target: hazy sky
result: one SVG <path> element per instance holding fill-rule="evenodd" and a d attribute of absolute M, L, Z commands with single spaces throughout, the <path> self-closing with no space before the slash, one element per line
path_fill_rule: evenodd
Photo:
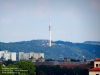
<path fill-rule="evenodd" d="M 27 41 L 35 39 L 49 39 L 49 11 L 51 12 L 51 16 L 52 34 L 52 40 L 54 41 L 58 40 L 75 42 L 94 41 L 100 41 L 100 0 L 0 0 L 0 42 L 10 42 L 23 41 Z"/>

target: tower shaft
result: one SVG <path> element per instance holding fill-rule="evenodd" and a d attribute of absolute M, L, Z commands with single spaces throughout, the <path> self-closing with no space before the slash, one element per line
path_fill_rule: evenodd
<path fill-rule="evenodd" d="M 49 27 L 49 46 L 51 46 L 51 27 Z"/>
<path fill-rule="evenodd" d="M 49 45 L 51 48 L 52 43 L 51 45 L 51 18 L 49 16 Z"/>

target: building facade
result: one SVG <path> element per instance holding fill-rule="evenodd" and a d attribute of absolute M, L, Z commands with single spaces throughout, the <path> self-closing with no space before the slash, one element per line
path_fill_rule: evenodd
<path fill-rule="evenodd" d="M 33 58 L 37 60 L 38 59 L 42 57 L 43 59 L 44 57 L 44 53 L 37 53 L 31 52 L 29 53 L 19 52 L 19 60 L 29 60 L 30 58 L 34 59 Z"/>
<path fill-rule="evenodd" d="M 64 62 L 71 62 L 71 59 L 69 58 L 64 58 Z"/>
<path fill-rule="evenodd" d="M 13 61 L 16 61 L 16 52 L 10 52 L 7 50 L 3 50 L 5 51 L 0 51 L 0 58 L 2 58 L 2 56 L 5 60 L 6 61 L 10 59 Z"/>

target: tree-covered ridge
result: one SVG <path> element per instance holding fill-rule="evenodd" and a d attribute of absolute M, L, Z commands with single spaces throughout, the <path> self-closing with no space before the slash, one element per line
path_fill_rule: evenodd
<path fill-rule="evenodd" d="M 83 43 L 76 43 L 61 41 L 52 41 L 52 45 L 53 44 L 50 48 L 48 45 L 49 41 L 47 40 L 30 40 L 32 41 L 28 41 L 14 42 L 6 43 L 0 42 L 0 49 L 3 50 L 10 50 L 12 52 L 23 52 L 21 51 L 26 52 L 35 52 L 44 53 L 46 59 L 47 58 L 51 58 L 58 59 L 66 57 L 77 59 L 92 59 L 98 57 L 100 57 L 100 45 L 87 44 Z"/>
<path fill-rule="evenodd" d="M 99 45 L 100 45 L 100 41 L 86 41 L 83 43 L 88 44 Z"/>

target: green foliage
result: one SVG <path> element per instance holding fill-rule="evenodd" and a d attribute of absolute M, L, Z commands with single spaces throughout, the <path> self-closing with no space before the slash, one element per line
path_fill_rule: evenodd
<path fill-rule="evenodd" d="M 76 74 L 81 75 L 88 75 L 88 69 L 85 69 L 80 67 L 76 67 L 73 69 Z"/>
<path fill-rule="evenodd" d="M 2 75 L 2 66 L 0 64 L 0 75 Z"/>
<path fill-rule="evenodd" d="M 10 59 L 7 60 L 9 61 L 5 61 L 4 63 L 7 67 L 9 64 L 14 64 L 14 62 Z"/>
<path fill-rule="evenodd" d="M 41 71 L 39 71 L 38 75 L 47 75 L 45 72 Z"/>
<path fill-rule="evenodd" d="M 19 73 L 21 74 L 17 74 L 20 75 L 28 75 L 25 73 Z"/>
<path fill-rule="evenodd" d="M 28 75 L 35 75 L 36 74 L 34 64 L 30 61 L 20 60 L 19 62 L 18 60 L 16 64 L 15 64 L 17 67 L 23 69 L 21 70 L 25 70 L 24 74 L 25 73 Z"/>
<path fill-rule="evenodd" d="M 19 61 L 15 64 L 10 64 L 7 66 L 1 66 L 0 64 L 0 75 L 36 75 L 35 68 L 34 64 L 30 61 Z M 3 72 L 13 72 L 11 73 L 5 73 L 7 74 L 2 73 L 2 68 L 9 68 L 5 71 Z M 44 74 L 45 74 L 45 73 L 44 72 Z"/>
<path fill-rule="evenodd" d="M 2 66 L 1 64 L 1 70 L 0 68 L 1 72 L 0 75 L 14 75 L 14 72 L 13 71 L 10 67 L 6 66 Z M 7 68 L 7 69 L 6 70 L 6 68 Z"/>

